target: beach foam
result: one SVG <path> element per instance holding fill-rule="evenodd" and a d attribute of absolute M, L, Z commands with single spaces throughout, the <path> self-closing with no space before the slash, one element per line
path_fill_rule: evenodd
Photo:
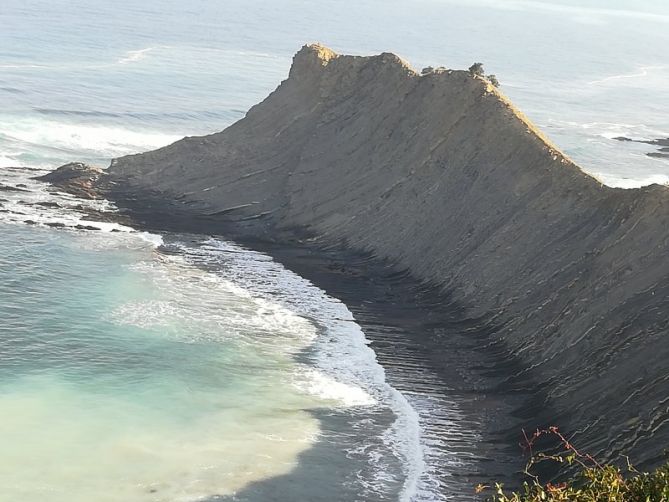
<path fill-rule="evenodd" d="M 128 51 L 123 58 L 121 58 L 117 61 L 119 65 L 120 64 L 126 64 L 139 61 L 147 57 L 148 54 L 156 49 L 155 47 L 149 47 L 143 49 Z"/>
<path fill-rule="evenodd" d="M 151 131 L 134 130 L 113 126 L 77 124 L 46 119 L 42 120 L 22 118 L 3 117 L 0 121 L 0 137 L 5 137 L 4 141 L 9 141 L 28 150 L 40 147 L 59 151 L 62 156 L 63 152 L 71 152 L 71 155 L 102 157 L 110 158 L 164 146 L 179 139 L 179 136 Z"/>
<path fill-rule="evenodd" d="M 88 209 L 96 211 L 116 211 L 115 205 L 106 200 L 83 200 L 68 194 L 52 191 L 50 185 L 34 180 L 34 176 L 47 172 L 47 170 L 29 168 L 5 169 L 0 172 L 0 183 L 6 186 L 20 188 L 21 191 L 3 192 L 2 212 L 0 212 L 0 222 L 23 225 L 27 222 L 37 227 L 52 227 L 57 226 L 63 230 L 81 232 L 80 227 L 91 227 L 95 229 L 89 238 L 80 242 L 82 246 L 99 249 L 108 249 L 122 245 L 134 248 L 149 247 L 156 248 L 163 244 L 162 236 L 148 232 L 139 232 L 130 227 L 114 222 L 94 220 L 86 211 Z M 14 167 L 18 163 L 9 158 L 8 167 Z M 100 233 L 106 235 L 97 238 L 93 235 Z M 91 233 L 90 228 L 84 231 Z"/>
<path fill-rule="evenodd" d="M 10 157 L 6 156 L 0 155 L 0 168 L 5 167 L 10 167 L 19 166 L 20 162 Z"/>
<path fill-rule="evenodd" d="M 275 302 L 297 315 L 316 323 L 318 328 L 318 337 L 304 340 L 310 349 L 306 354 L 316 367 L 302 365 L 293 373 L 293 384 L 302 391 L 324 400 L 323 406 L 334 401 L 338 407 L 351 408 L 389 409 L 395 417 L 390 426 L 385 428 L 380 443 L 362 435 L 354 453 L 365 456 L 369 465 L 376 466 L 376 476 L 383 479 L 377 486 L 369 480 L 359 479 L 362 485 L 374 490 L 385 484 L 393 474 L 388 470 L 386 457 L 390 454 L 399 459 L 403 470 L 403 476 L 400 500 L 409 501 L 415 495 L 420 478 L 425 468 L 418 416 L 405 397 L 386 382 L 384 370 L 379 364 L 361 329 L 346 306 L 303 278 L 288 270 L 265 255 L 245 249 L 232 243 L 210 238 L 195 246 L 182 244 L 176 246 L 185 258 L 193 263 L 225 270 L 225 280 L 244 288 L 255 297 Z"/>
<path fill-rule="evenodd" d="M 637 188 L 653 184 L 665 185 L 669 184 L 669 176 L 660 174 L 647 176 L 648 177 L 628 178 L 621 176 L 617 176 L 606 173 L 598 173 L 598 175 L 606 185 L 613 187 L 629 189 Z"/>

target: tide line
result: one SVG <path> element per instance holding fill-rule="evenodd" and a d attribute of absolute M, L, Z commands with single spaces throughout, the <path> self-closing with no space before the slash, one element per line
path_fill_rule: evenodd
<path fill-rule="evenodd" d="M 636 73 L 615 75 L 607 77 L 601 79 L 588 82 L 588 85 L 595 85 L 605 83 L 611 81 L 623 79 L 639 78 L 648 76 L 650 71 L 655 70 L 661 70 L 667 68 L 664 66 L 643 66 L 645 67 L 640 67 L 640 71 Z"/>

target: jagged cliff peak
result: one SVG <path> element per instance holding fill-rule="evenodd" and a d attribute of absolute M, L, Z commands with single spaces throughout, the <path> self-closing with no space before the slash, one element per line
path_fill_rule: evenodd
<path fill-rule="evenodd" d="M 305 45 L 294 55 L 289 77 L 296 78 L 305 73 L 307 73 L 326 66 L 331 60 L 340 56 L 332 50 L 318 43 L 314 43 Z"/>
<path fill-rule="evenodd" d="M 392 52 L 384 52 L 380 54 L 372 56 L 359 56 L 341 55 L 321 43 L 305 44 L 293 57 L 293 63 L 290 72 L 290 77 L 297 77 L 307 72 L 323 68 L 327 66 L 331 61 L 339 59 L 352 63 L 366 60 L 378 64 L 388 64 L 393 65 L 405 72 L 416 76 L 420 76 L 411 66 L 408 62 Z"/>
<path fill-rule="evenodd" d="M 294 55 L 294 62 L 304 58 L 315 58 L 323 62 L 324 66 L 328 61 L 339 56 L 335 51 L 320 43 L 316 42 L 317 43 L 306 44 Z"/>
<path fill-rule="evenodd" d="M 540 143 L 548 156 L 556 163 L 592 180 L 595 184 L 602 185 L 601 180 L 586 172 L 577 165 L 565 154 L 520 110 L 512 102 L 500 89 L 494 86 L 484 77 L 472 74 L 466 70 L 441 68 L 422 74 L 415 70 L 406 60 L 391 52 L 384 52 L 378 55 L 366 56 L 341 55 L 321 43 L 306 44 L 295 54 L 289 75 L 289 79 L 312 82 L 318 79 L 322 86 L 323 77 L 330 77 L 331 83 L 343 90 L 342 81 L 341 76 L 361 71 L 362 68 L 376 67 L 380 79 L 384 80 L 386 88 L 379 92 L 395 93 L 397 85 L 393 80 L 407 78 L 418 81 L 422 79 L 433 82 L 435 86 L 462 86 L 462 100 L 468 95 L 468 88 L 474 87 L 482 96 L 496 99 L 501 108 L 508 110 L 510 121 L 517 121 L 527 134 Z M 328 96 L 333 95 L 333 88 L 321 93 Z M 435 100 L 434 106 L 439 107 L 439 102 Z M 337 63 L 333 68 L 331 62 Z M 326 78 L 325 87 L 328 87 Z"/>

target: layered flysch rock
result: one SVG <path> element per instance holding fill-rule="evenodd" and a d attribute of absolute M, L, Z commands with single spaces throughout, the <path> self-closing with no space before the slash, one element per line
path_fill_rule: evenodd
<path fill-rule="evenodd" d="M 663 185 L 630 190 L 609 188 L 585 173 L 559 151 L 487 81 L 463 71 L 438 70 L 421 76 L 396 56 L 387 53 L 372 57 L 343 56 L 319 45 L 305 46 L 295 57 L 288 79 L 237 123 L 222 132 L 204 137 L 189 137 L 159 150 L 114 160 L 110 169 L 111 177 L 129 190 L 158 192 L 187 211 L 227 221 L 245 233 L 281 239 L 292 234 L 311 235 L 318 243 L 342 243 L 384 259 L 439 287 L 467 308 L 468 316 L 495 328 L 496 336 L 527 369 L 507 382 L 508 386 L 532 380 L 555 412 L 545 417 L 539 407 L 531 418 L 538 423 L 556 423 L 576 434 L 583 449 L 609 458 L 625 452 L 641 464 L 658 462 L 669 443 L 669 193 Z"/>

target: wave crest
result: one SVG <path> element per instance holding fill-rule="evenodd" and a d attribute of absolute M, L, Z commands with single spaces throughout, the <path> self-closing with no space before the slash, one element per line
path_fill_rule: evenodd
<path fill-rule="evenodd" d="M 118 64 L 126 64 L 139 61 L 145 58 L 148 54 L 156 49 L 156 47 L 149 47 L 143 49 L 127 51 L 124 57 L 117 61 Z"/>

